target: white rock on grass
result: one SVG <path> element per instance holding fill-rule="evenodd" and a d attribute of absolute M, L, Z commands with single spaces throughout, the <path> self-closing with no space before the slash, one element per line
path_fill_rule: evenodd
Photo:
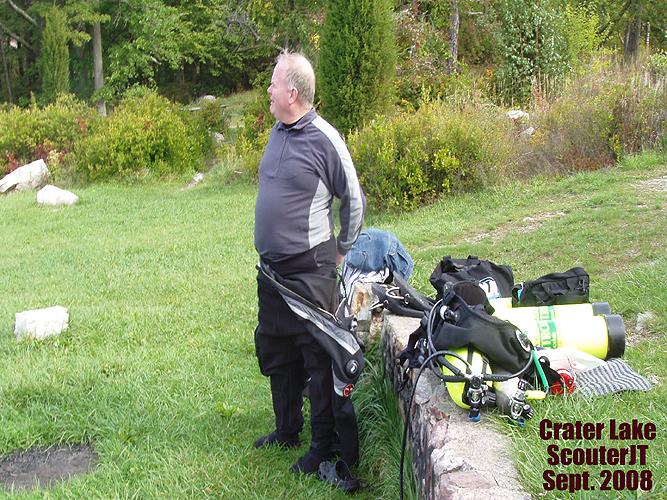
<path fill-rule="evenodd" d="M 219 146 L 224 143 L 225 138 L 223 134 L 218 132 L 213 132 L 212 131 L 211 136 L 215 145 Z"/>
<path fill-rule="evenodd" d="M 204 174 L 200 172 L 197 172 L 194 176 L 192 180 L 184 187 L 180 190 L 186 190 L 194 188 L 196 186 L 203 181 L 204 177 Z"/>
<path fill-rule="evenodd" d="M 512 110 L 508 112 L 507 111 L 507 115 L 510 119 L 514 120 L 518 120 L 524 118 L 528 119 L 530 114 L 521 110 Z"/>
<path fill-rule="evenodd" d="M 637 316 L 635 332 L 639 334 L 643 334 L 647 329 L 648 324 L 654 320 L 655 316 L 653 312 L 649 311 L 639 313 Z"/>
<path fill-rule="evenodd" d="M 54 306 L 48 308 L 24 311 L 15 314 L 15 328 L 14 332 L 17 340 L 28 339 L 41 340 L 45 338 L 59 334 L 68 328 L 69 315 L 67 309 L 62 306 Z"/>
<path fill-rule="evenodd" d="M 8 174 L 0 180 L 0 193 L 6 193 L 13 190 L 20 191 L 40 188 L 45 185 L 49 172 L 44 160 L 40 159 L 20 167 Z"/>
<path fill-rule="evenodd" d="M 79 197 L 70 191 L 64 190 L 52 185 L 47 185 L 38 192 L 36 198 L 38 203 L 43 205 L 58 206 L 66 205 L 67 206 L 72 205 L 78 202 Z"/>
<path fill-rule="evenodd" d="M 529 139 L 535 132 L 536 131 L 534 127 L 530 127 L 521 132 L 520 137 L 524 139 Z"/>

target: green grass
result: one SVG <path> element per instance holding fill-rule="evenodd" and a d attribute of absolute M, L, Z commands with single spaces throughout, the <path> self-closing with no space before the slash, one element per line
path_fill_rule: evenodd
<path fill-rule="evenodd" d="M 251 441 L 273 427 L 269 387 L 259 372 L 254 354 L 253 333 L 256 319 L 255 270 L 256 255 L 252 243 L 254 187 L 246 184 L 225 184 L 215 174 L 198 187 L 184 192 L 175 184 L 128 186 L 109 184 L 78 189 L 80 204 L 60 209 L 37 207 L 33 193 L 19 193 L 0 199 L 0 266 L 3 274 L 0 307 L 0 455 L 37 445 L 83 442 L 94 443 L 101 460 L 95 472 L 58 485 L 51 492 L 55 498 L 208 498 L 348 498 L 311 477 L 298 478 L 287 469 L 306 450 L 254 450 Z M 644 339 L 629 349 L 625 358 L 642 374 L 660 376 L 661 384 L 649 393 L 627 393 L 588 401 L 572 398 L 554 399 L 536 406 L 537 420 L 546 416 L 559 421 L 642 418 L 658 425 L 658 438 L 650 444 L 649 461 L 657 485 L 664 489 L 666 452 L 665 439 L 667 308 L 666 193 L 635 188 L 640 181 L 667 175 L 664 158 L 646 155 L 615 169 L 554 179 L 538 178 L 473 194 L 450 197 L 437 204 L 407 214 L 371 215 L 367 223 L 394 231 L 417 261 L 412 284 L 431 295 L 428 276 L 442 255 L 475 255 L 512 266 L 517 281 L 582 264 L 592 276 L 592 300 L 604 300 L 631 325 L 638 312 L 650 310 L 657 315 Z M 381 382 L 381 368 L 375 359 L 365 377 L 368 382 L 356 395 L 361 421 L 363 458 L 359 473 L 369 485 L 357 498 L 397 497 L 399 428 L 391 390 Z M 70 329 L 61 337 L 40 342 L 16 342 L 12 334 L 15 312 L 58 304 L 70 309 Z M 536 494 L 542 493 L 541 476 L 546 464 L 546 443 L 539 440 L 536 421 L 521 431 L 501 425 L 513 438 L 517 463 L 526 488 Z M 564 216 L 546 219 L 532 232 L 521 232 L 524 217 L 561 211 Z M 481 232 L 496 235 L 471 242 Z M 25 496 L 41 499 L 40 491 Z"/>

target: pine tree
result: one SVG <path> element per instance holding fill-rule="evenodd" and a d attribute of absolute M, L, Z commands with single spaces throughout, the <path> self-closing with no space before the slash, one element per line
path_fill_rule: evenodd
<path fill-rule="evenodd" d="M 39 68 L 42 80 L 42 99 L 46 102 L 52 102 L 58 94 L 69 92 L 69 49 L 68 44 L 69 38 L 66 17 L 60 9 L 54 7 L 46 18 L 46 22 L 42 37 L 42 45 L 39 60 Z"/>
<path fill-rule="evenodd" d="M 327 0 L 326 14 L 321 43 L 318 81 L 323 115 L 343 133 L 361 125 L 367 120 L 386 109 L 392 100 L 393 82 L 396 54 L 391 6 L 391 0 Z"/>

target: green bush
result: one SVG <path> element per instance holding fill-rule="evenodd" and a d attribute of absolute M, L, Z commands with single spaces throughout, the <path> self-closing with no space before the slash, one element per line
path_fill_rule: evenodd
<path fill-rule="evenodd" d="M 45 25 L 42 35 L 42 45 L 38 65 L 42 81 L 42 98 L 44 102 L 51 102 L 60 94 L 69 92 L 70 88 L 69 73 L 69 48 L 68 43 L 70 38 L 68 33 L 67 18 L 64 11 L 54 5 L 45 17 Z"/>
<path fill-rule="evenodd" d="M 220 133 L 224 135 L 228 134 L 230 123 L 230 118 L 224 107 L 222 107 L 222 100 L 217 98 L 216 99 L 206 100 L 202 100 L 198 105 L 199 109 L 194 113 L 196 118 L 202 121 L 207 130 Z"/>
<path fill-rule="evenodd" d="M 399 103 L 404 107 L 410 106 L 416 109 L 426 100 L 441 96 L 445 93 L 448 77 L 444 70 L 450 53 L 445 34 L 425 18 L 416 18 L 411 11 L 406 9 L 397 15 L 396 26 L 396 38 L 399 54 L 397 62 L 395 83 L 396 95 Z"/>
<path fill-rule="evenodd" d="M 271 78 L 267 77 L 258 81 L 256 86 L 261 90 L 256 97 L 245 106 L 241 126 L 236 139 L 236 154 L 240 157 L 244 173 L 253 179 L 257 178 L 259 166 L 271 129 L 276 121 L 270 111 L 270 101 L 265 91 L 268 86 L 267 81 Z"/>
<path fill-rule="evenodd" d="M 659 78 L 667 79 L 667 52 L 663 51 L 651 55 L 648 59 L 648 68 L 650 72 L 654 77 Z"/>
<path fill-rule="evenodd" d="M 73 147 L 74 143 L 94 131 L 100 119 L 94 110 L 72 96 L 64 94 L 59 96 L 56 101 L 42 108 L 35 106 L 25 109 L 11 106 L 0 112 L 0 171 L 8 172 L 24 164 L 39 158 L 46 160 L 58 157 L 61 161 Z"/>
<path fill-rule="evenodd" d="M 92 181 L 113 178 L 135 179 L 148 176 L 163 177 L 169 175 L 194 172 L 200 165 L 206 148 L 210 146 L 210 140 L 202 122 L 151 90 L 139 88 L 130 92 L 107 119 L 103 121 L 95 134 L 90 134 L 77 144 L 73 152 L 72 158 L 76 171 L 86 179 Z"/>
<path fill-rule="evenodd" d="M 366 127 L 352 134 L 348 140 L 348 145 L 362 185 L 369 200 L 369 205 L 376 208 L 409 209 L 432 201 L 441 194 L 474 188 L 497 180 L 512 165 L 512 150 L 506 147 L 511 141 L 511 123 L 495 111 L 481 108 L 467 108 L 459 110 L 438 101 L 422 106 L 416 113 L 402 113 L 390 118 L 383 117 L 375 120 Z"/>
<path fill-rule="evenodd" d="M 500 101 L 508 104 L 529 102 L 534 84 L 541 85 L 543 81 L 558 77 L 569 71 L 568 48 L 565 34 L 567 30 L 556 0 L 544 0 L 538 3 L 531 0 L 501 0 L 498 4 L 500 20 L 499 43 L 503 62 L 494 74 L 494 88 L 493 92 Z M 577 46 L 574 50 L 584 50 Z"/>

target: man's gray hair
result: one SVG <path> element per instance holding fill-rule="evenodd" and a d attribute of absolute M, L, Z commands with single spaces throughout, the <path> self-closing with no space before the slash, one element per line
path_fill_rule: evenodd
<path fill-rule="evenodd" d="M 285 64 L 286 68 L 286 76 L 288 87 L 296 89 L 298 93 L 298 98 L 303 105 L 312 107 L 313 103 L 315 90 L 315 75 L 311 64 L 303 54 L 299 53 L 291 53 L 287 50 L 283 50 L 276 59 L 276 64 L 281 63 Z"/>

